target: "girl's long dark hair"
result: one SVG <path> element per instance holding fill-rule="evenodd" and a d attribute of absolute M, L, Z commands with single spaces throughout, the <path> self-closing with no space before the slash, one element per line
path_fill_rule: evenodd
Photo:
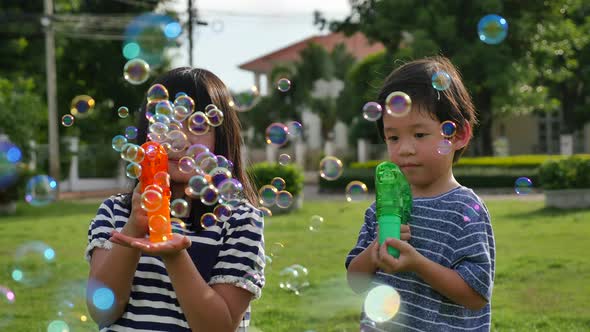
<path fill-rule="evenodd" d="M 158 83 L 164 85 L 167 89 L 172 101 L 177 93 L 183 92 L 195 100 L 195 111 L 203 111 L 208 104 L 215 104 L 224 114 L 223 124 L 215 128 L 215 148 L 213 153 L 224 156 L 234 164 L 232 175 L 242 183 L 244 196 L 252 205 L 257 206 L 258 201 L 256 192 L 246 172 L 241 156 L 242 139 L 241 134 L 241 127 L 236 110 L 231 106 L 233 98 L 227 87 L 216 75 L 204 69 L 185 67 L 181 67 L 171 70 L 156 78 L 150 86 Z M 138 133 L 137 138 L 137 146 L 147 141 L 149 122 L 145 115 L 147 106 L 146 99 L 144 99 L 137 120 Z M 193 200 L 190 219 L 191 220 L 205 212 L 212 210 L 213 206 L 206 206 L 198 200 Z M 123 203 L 130 209 L 131 205 L 131 196 L 129 193 Z"/>

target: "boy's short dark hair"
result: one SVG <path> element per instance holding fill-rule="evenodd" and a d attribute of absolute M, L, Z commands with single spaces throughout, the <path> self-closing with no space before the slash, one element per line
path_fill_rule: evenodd
<path fill-rule="evenodd" d="M 379 93 L 377 102 L 385 108 L 385 99 L 391 92 L 402 91 L 409 95 L 412 101 L 412 105 L 418 106 L 419 110 L 428 112 L 434 118 L 441 122 L 449 120 L 457 124 L 457 132 L 463 132 L 467 122 L 473 128 L 477 121 L 475 109 L 471 98 L 461 79 L 459 72 L 447 57 L 435 56 L 412 61 L 399 67 L 389 74 L 385 80 Z M 451 84 L 446 90 L 438 91 L 432 85 L 432 76 L 439 71 L 445 71 L 451 78 Z M 383 118 L 381 117 L 377 122 L 378 131 L 381 138 L 385 140 Z M 453 158 L 453 162 L 457 162 L 468 145 L 456 152 Z"/>

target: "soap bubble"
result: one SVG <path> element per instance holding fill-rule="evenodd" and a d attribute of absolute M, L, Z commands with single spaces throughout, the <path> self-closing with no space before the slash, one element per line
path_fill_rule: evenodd
<path fill-rule="evenodd" d="M 121 152 L 121 158 L 129 162 L 140 163 L 142 162 L 145 156 L 145 151 L 142 147 L 135 144 L 129 143 L 127 143 L 122 147 Z"/>
<path fill-rule="evenodd" d="M 92 298 L 92 304 L 97 308 L 104 311 L 110 309 L 114 305 L 115 299 L 114 292 L 110 288 L 106 287 L 100 287 L 93 291 Z"/>
<path fill-rule="evenodd" d="M 221 182 L 218 187 L 219 194 L 224 201 L 229 201 L 234 199 L 238 199 L 241 195 L 243 191 L 243 186 L 240 181 L 234 178 L 230 178 Z"/>
<path fill-rule="evenodd" d="M 70 330 L 69 326 L 65 321 L 61 320 L 53 320 L 48 324 L 47 328 L 47 332 L 70 332 Z"/>
<path fill-rule="evenodd" d="M 67 114 L 63 116 L 62 115 L 61 122 L 64 127 L 69 127 L 73 125 L 75 120 L 74 121 L 74 116 L 71 115 L 71 114 Z"/>
<path fill-rule="evenodd" d="M 53 202 L 57 200 L 59 192 L 57 182 L 51 177 L 47 175 L 36 175 L 29 179 L 26 185 L 25 192 L 25 201 L 31 205 L 36 206 L 41 206 L 46 205 Z"/>
<path fill-rule="evenodd" d="M 303 266 L 298 264 L 294 264 L 283 269 L 279 274 L 280 281 L 279 284 L 280 288 L 292 292 L 296 295 L 300 295 L 302 289 L 309 286 L 308 275 L 308 269 Z"/>
<path fill-rule="evenodd" d="M 126 137 L 122 135 L 117 135 L 113 137 L 112 142 L 112 148 L 116 151 L 120 153 L 123 147 L 128 141 Z"/>
<path fill-rule="evenodd" d="M 224 119 L 224 115 L 222 111 L 218 109 L 212 109 L 208 111 L 207 110 L 206 117 L 207 115 L 208 124 L 213 127 L 217 127 L 221 125 L 222 124 Z"/>
<path fill-rule="evenodd" d="M 27 287 L 37 287 L 46 283 L 52 277 L 56 253 L 53 248 L 40 241 L 31 241 L 23 244 L 18 247 L 14 255 L 14 262 L 11 271 L 11 276 L 13 280 Z"/>
<path fill-rule="evenodd" d="M 120 118 L 127 118 L 129 114 L 129 110 L 126 106 L 122 106 L 118 108 L 117 113 Z"/>
<path fill-rule="evenodd" d="M 130 60 L 125 64 L 124 69 L 124 77 L 127 82 L 134 85 L 138 85 L 143 83 L 148 80 L 150 72 L 150 67 L 148 63 L 142 59 L 137 58 Z"/>
<path fill-rule="evenodd" d="M 324 218 L 321 216 L 317 215 L 313 215 L 310 219 L 309 226 L 309 230 L 313 232 L 318 232 L 322 226 L 324 222 Z"/>
<path fill-rule="evenodd" d="M 514 187 L 516 194 L 520 195 L 524 195 L 529 194 L 532 192 L 533 183 L 532 182 L 529 178 L 525 177 L 519 177 L 515 182 L 515 187 Z"/>
<path fill-rule="evenodd" d="M 73 116 L 78 117 L 84 117 L 90 114 L 93 110 L 95 106 L 95 100 L 91 97 L 87 95 L 78 95 L 72 99 L 70 108 L 70 112 Z"/>
<path fill-rule="evenodd" d="M 128 126 L 125 130 L 125 137 L 128 139 L 134 139 L 136 138 L 138 133 L 138 129 L 136 127 L 132 126 Z"/>
<path fill-rule="evenodd" d="M 288 138 L 288 127 L 281 123 L 273 123 L 267 127 L 266 132 L 266 144 L 273 144 L 278 146 L 282 146 L 287 142 Z"/>
<path fill-rule="evenodd" d="M 194 113 L 188 118 L 187 122 L 189 132 L 195 135 L 203 135 L 209 132 L 210 128 L 207 117 L 204 113 L 199 111 Z"/>
<path fill-rule="evenodd" d="M 270 184 L 272 185 L 280 191 L 285 189 L 286 185 L 286 183 L 284 179 L 280 177 L 276 177 L 272 179 Z"/>
<path fill-rule="evenodd" d="M 451 78 L 449 74 L 447 72 L 443 71 L 437 71 L 437 72 L 433 74 L 431 81 L 432 81 L 432 85 L 435 89 L 439 91 L 443 91 L 450 87 L 451 82 Z"/>
<path fill-rule="evenodd" d="M 190 112 L 187 108 L 183 106 L 178 105 L 174 107 L 172 117 L 177 121 L 183 122 L 191 113 Z"/>
<path fill-rule="evenodd" d="M 170 101 L 168 100 L 160 100 L 156 102 L 155 103 L 155 108 L 154 106 L 155 114 L 158 115 L 163 115 L 167 117 L 169 121 L 172 116 L 174 111 L 174 107 Z"/>
<path fill-rule="evenodd" d="M 210 212 L 206 212 L 208 213 L 205 213 L 201 216 L 200 221 L 201 226 L 206 229 L 207 228 L 214 226 L 218 221 L 218 219 L 216 215 Z"/>
<path fill-rule="evenodd" d="M 263 185 L 259 190 L 260 203 L 265 206 L 268 207 L 272 206 L 275 204 L 277 199 L 278 191 L 274 186 L 270 185 Z"/>
<path fill-rule="evenodd" d="M 288 165 L 291 161 L 291 156 L 283 153 L 284 154 L 280 154 L 278 160 L 280 165 L 284 166 Z"/>
<path fill-rule="evenodd" d="M 382 114 L 382 108 L 380 104 L 376 102 L 370 101 L 372 102 L 368 102 L 364 105 L 362 110 L 364 119 L 368 120 L 369 121 L 376 121 L 381 118 Z"/>
<path fill-rule="evenodd" d="M 365 183 L 356 180 L 348 183 L 345 190 L 346 198 L 347 202 L 359 201 L 368 199 L 368 189 Z"/>
<path fill-rule="evenodd" d="M 155 190 L 145 190 L 141 195 L 141 207 L 147 212 L 154 212 L 158 210 L 161 206 L 163 202 L 163 194 Z"/>
<path fill-rule="evenodd" d="M 233 101 L 230 101 L 230 106 L 235 108 L 238 112 L 244 112 L 252 110 L 258 103 L 261 99 L 259 90 L 256 86 L 252 86 L 251 88 L 244 92 L 237 94 L 233 95 Z"/>
<path fill-rule="evenodd" d="M 446 138 L 450 138 L 454 136 L 455 135 L 457 130 L 457 125 L 452 121 L 448 120 L 443 122 L 442 121 L 440 128 L 441 135 Z"/>
<path fill-rule="evenodd" d="M 200 193 L 200 198 L 202 203 L 209 206 L 213 205 L 217 203 L 218 203 L 219 197 L 219 192 L 217 188 L 213 185 L 209 183 Z"/>
<path fill-rule="evenodd" d="M 153 184 L 161 188 L 169 188 L 170 184 L 170 176 L 168 172 L 164 171 L 160 171 L 156 173 L 155 172 L 153 179 Z M 147 191 L 147 186 L 146 189 Z"/>
<path fill-rule="evenodd" d="M 168 100 L 169 98 L 169 94 L 167 89 L 164 85 L 160 84 L 154 84 L 148 89 L 147 94 L 147 100 L 148 102 L 164 100 Z"/>
<path fill-rule="evenodd" d="M 477 203 L 473 203 L 465 207 L 463 215 L 463 220 L 466 222 L 476 221 L 479 220 L 481 206 Z"/>
<path fill-rule="evenodd" d="M 185 94 L 177 97 L 176 98 L 174 102 L 174 106 L 179 107 L 177 106 L 181 106 L 185 108 L 188 114 L 190 114 L 194 112 L 195 106 L 195 101 L 189 96 Z"/>
<path fill-rule="evenodd" d="M 490 14 L 483 17 L 479 20 L 477 28 L 479 37 L 482 42 L 493 45 L 501 43 L 505 39 L 507 35 L 508 28 L 508 24 L 506 20 L 502 17 L 494 14 Z"/>
<path fill-rule="evenodd" d="M 370 290 L 367 295 L 364 302 L 364 311 L 369 318 L 374 321 L 380 323 L 390 320 L 396 315 L 399 310 L 401 302 L 401 299 L 398 292 L 393 287 L 386 285 L 379 285 Z"/>
<path fill-rule="evenodd" d="M 406 93 L 400 91 L 396 91 L 391 93 L 386 97 L 385 104 L 387 113 L 395 117 L 399 117 L 407 115 L 410 110 L 412 106 L 412 102 L 410 98 Z"/>
<path fill-rule="evenodd" d="M 186 155 L 191 157 L 194 159 L 196 159 L 201 153 L 206 152 L 210 152 L 208 147 L 202 144 L 194 144 L 190 146 L 189 146 L 187 150 Z"/>
<path fill-rule="evenodd" d="M 320 162 L 320 176 L 328 181 L 332 181 L 338 179 L 342 175 L 343 169 L 343 163 L 338 158 L 331 156 L 325 156 Z"/>
<path fill-rule="evenodd" d="M 126 167 L 126 176 L 131 179 L 136 179 L 140 177 L 142 172 L 142 166 L 139 164 L 135 162 L 130 162 Z"/>
<path fill-rule="evenodd" d="M 280 78 L 277 82 L 277 89 L 282 92 L 286 92 L 290 89 L 291 85 L 291 81 L 289 79 L 285 78 Z"/>
<path fill-rule="evenodd" d="M 450 140 L 446 139 L 443 139 L 439 141 L 437 148 L 437 152 L 442 155 L 444 155 L 449 154 L 452 150 L 452 143 Z"/>
<path fill-rule="evenodd" d="M 13 306 L 15 302 L 16 298 L 15 293 L 10 289 L 1 285 L 0 286 L 0 328 L 2 328 L 10 325 L 14 317 L 15 310 Z"/>
<path fill-rule="evenodd" d="M 196 167 L 194 159 L 188 156 L 183 156 L 178 162 L 178 170 L 183 173 L 188 174 L 194 173 Z"/>
<path fill-rule="evenodd" d="M 201 175 L 196 175 L 194 176 L 193 176 L 189 179 L 188 188 L 190 188 L 191 196 L 199 196 L 202 190 L 209 185 L 207 178 Z"/>
<path fill-rule="evenodd" d="M 293 202 L 293 197 L 291 193 L 287 191 L 283 190 L 282 190 L 277 193 L 276 200 L 276 205 L 280 208 L 288 208 Z"/>
<path fill-rule="evenodd" d="M 232 213 L 232 206 L 228 204 L 219 204 L 214 208 L 213 213 L 218 219 L 222 219 L 231 217 Z"/>
<path fill-rule="evenodd" d="M 170 151 L 175 152 L 181 152 L 188 148 L 190 144 L 190 141 L 187 136 L 183 131 L 179 130 L 172 130 L 165 133 L 166 142 L 169 143 L 169 147 Z"/>
<path fill-rule="evenodd" d="M 302 124 L 297 121 L 291 121 L 287 123 L 287 132 L 290 137 L 294 138 L 298 137 L 302 135 Z"/>
<path fill-rule="evenodd" d="M 259 209 L 262 213 L 264 218 L 265 217 L 272 217 L 272 211 L 266 207 L 262 206 L 263 207 L 259 207 Z"/>
<path fill-rule="evenodd" d="M 170 204 L 171 215 L 175 217 L 180 218 L 187 217 L 188 215 L 189 210 L 189 206 L 188 202 L 184 199 L 180 198 L 173 200 Z"/>

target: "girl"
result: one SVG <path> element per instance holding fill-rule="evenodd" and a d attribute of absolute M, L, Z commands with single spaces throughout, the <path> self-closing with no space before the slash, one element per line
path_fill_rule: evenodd
<path fill-rule="evenodd" d="M 195 135 L 182 127 L 191 144 L 202 144 L 216 155 L 222 155 L 234 164 L 232 177 L 242 182 L 244 199 L 234 208 L 230 217 L 223 217 L 214 225 L 203 229 L 199 222 L 200 217 L 214 208 L 185 196 L 185 188 L 191 176 L 178 170 L 178 161 L 186 152 L 168 152 L 171 199 L 186 198 L 189 203 L 190 216 L 184 220 L 186 227 L 183 235 L 175 233 L 171 239 L 158 243 L 150 243 L 146 236 L 149 232 L 147 214 L 141 207 L 141 183 L 137 184 L 132 194 L 112 196 L 103 202 L 89 227 L 86 257 L 91 264 L 87 292 L 87 305 L 90 313 L 102 331 L 246 331 L 250 317 L 249 301 L 259 298 L 264 284 L 264 243 L 262 229 L 262 213 L 254 206 L 257 201 L 255 191 L 245 173 L 240 157 L 241 144 L 239 119 L 230 105 L 231 95 L 221 80 L 209 71 L 184 67 L 167 72 L 153 82 L 164 85 L 172 97 L 183 91 L 195 101 L 195 111 L 204 111 L 206 105 L 215 104 L 225 117 L 220 127 L 212 127 L 205 135 Z M 138 121 L 138 146 L 146 141 L 149 123 L 144 102 Z M 115 297 L 112 305 L 97 304 L 104 301 L 104 292 Z"/>

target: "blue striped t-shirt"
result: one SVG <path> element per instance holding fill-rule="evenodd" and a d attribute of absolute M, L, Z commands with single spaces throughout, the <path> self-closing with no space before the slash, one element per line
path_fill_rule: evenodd
<path fill-rule="evenodd" d="M 190 238 L 192 244 L 187 250 L 202 277 L 210 285 L 220 283 L 231 284 L 250 291 L 255 299 L 259 298 L 265 282 L 264 271 L 265 262 L 262 212 L 244 200 L 234 208 L 231 217 L 223 217 L 214 225 L 202 230 L 198 227 L 191 227 L 190 221 L 185 221 L 186 229 L 174 229 Z M 178 301 L 169 277 L 161 258 L 142 254 L 135 273 L 128 304 L 124 313 L 113 325 L 100 327 L 100 332 L 114 331 L 141 332 L 153 331 L 184 332 L 191 331 Z M 108 240 L 113 229 L 120 231 L 128 220 L 130 212 L 123 203 L 124 195 L 110 197 L 102 203 L 95 217 L 91 222 L 88 233 L 88 244 L 85 255 L 88 262 L 94 248 L 112 249 L 112 243 Z M 250 308 L 248 308 L 237 331 L 246 331 L 250 320 Z"/>
<path fill-rule="evenodd" d="M 495 263 L 495 242 L 489 213 L 483 201 L 470 189 L 462 185 L 437 197 L 414 198 L 410 224 L 411 236 L 409 242 L 420 254 L 441 265 L 457 271 L 467 284 L 489 302 L 482 310 L 471 310 L 455 303 L 436 291 L 413 272 L 389 274 L 377 271 L 372 284 L 386 284 L 396 288 L 401 298 L 400 309 L 393 319 L 382 323 L 372 322 L 363 311 L 361 318 L 362 331 L 490 331 L 491 309 L 490 304 L 494 279 Z M 357 243 L 347 256 L 345 264 L 347 269 L 353 258 L 363 251 L 376 237 L 377 222 L 374 202 L 365 212 L 365 221 L 360 230 Z"/>

